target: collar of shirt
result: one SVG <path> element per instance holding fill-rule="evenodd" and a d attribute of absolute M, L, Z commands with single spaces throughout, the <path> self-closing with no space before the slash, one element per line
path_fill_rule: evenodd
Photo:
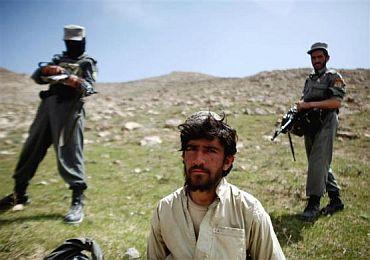
<path fill-rule="evenodd" d="M 217 202 L 218 201 L 220 201 L 222 203 L 224 203 L 227 198 L 228 198 L 229 194 L 227 191 L 229 187 L 230 184 L 227 182 L 225 177 L 223 177 L 220 181 L 216 188 L 216 196 L 217 194 L 215 201 L 212 202 L 209 206 L 209 207 L 213 207 L 216 206 Z M 184 187 L 181 193 L 183 193 L 183 195 L 186 199 L 186 201 L 189 199 L 187 195 L 188 195 L 186 187 Z"/>
<path fill-rule="evenodd" d="M 323 69 L 322 67 L 322 69 L 318 71 L 312 70 L 312 71 L 309 76 L 312 80 L 316 80 L 325 74 L 328 70 L 325 66 Z"/>

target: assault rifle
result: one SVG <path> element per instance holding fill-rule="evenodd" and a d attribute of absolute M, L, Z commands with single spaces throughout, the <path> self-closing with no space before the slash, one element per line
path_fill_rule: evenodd
<path fill-rule="evenodd" d="M 303 135 L 303 131 L 302 127 L 299 123 L 301 120 L 304 113 L 298 111 L 296 106 L 292 106 L 287 113 L 283 115 L 282 121 L 280 127 L 278 127 L 275 131 L 274 135 L 272 136 L 271 141 L 273 141 L 280 133 L 284 133 L 284 134 L 288 133 L 289 141 L 292 154 L 294 161 L 296 161 L 295 156 L 294 149 L 290 133 L 292 132 L 292 133 L 296 135 L 301 136 Z"/>

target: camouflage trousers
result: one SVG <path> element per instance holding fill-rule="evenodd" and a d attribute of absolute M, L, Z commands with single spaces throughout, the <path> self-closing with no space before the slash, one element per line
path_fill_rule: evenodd
<path fill-rule="evenodd" d="M 24 145 L 17 164 L 14 175 L 16 189 L 20 187 L 25 190 L 36 171 L 38 166 L 45 156 L 49 147 L 53 144 L 56 155 L 58 169 L 61 176 L 71 189 L 86 189 L 87 187 L 85 180 L 84 167 L 83 144 L 84 119 L 85 113 L 82 100 L 77 99 L 60 101 L 55 94 L 42 100 L 40 104 L 35 118 L 29 130 L 29 135 Z"/>
<path fill-rule="evenodd" d="M 306 195 L 308 196 L 315 195 L 321 197 L 327 192 L 336 191 L 341 190 L 337 183 L 331 168 L 333 149 L 333 144 L 338 124 L 338 115 L 334 112 L 330 112 L 326 117 L 321 128 L 320 128 L 316 134 L 308 135 L 304 135 L 306 152 L 308 161 L 308 165 L 306 189 Z"/>

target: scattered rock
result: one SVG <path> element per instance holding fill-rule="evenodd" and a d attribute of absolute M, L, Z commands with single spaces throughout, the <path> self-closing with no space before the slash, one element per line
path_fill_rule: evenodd
<path fill-rule="evenodd" d="M 140 145 L 143 146 L 151 146 L 159 144 L 163 143 L 162 142 L 161 138 L 158 136 L 148 136 L 144 137 L 140 142 Z"/>
<path fill-rule="evenodd" d="M 100 137 L 104 137 L 102 138 L 109 136 L 111 133 L 108 131 L 101 131 L 100 133 L 99 131 L 97 135 Z"/>
<path fill-rule="evenodd" d="M 22 140 L 24 141 L 28 138 L 29 134 L 28 133 L 24 133 L 23 135 L 22 133 Z"/>
<path fill-rule="evenodd" d="M 166 120 L 165 125 L 165 127 L 170 128 L 177 128 L 179 124 L 180 126 L 180 124 L 184 122 L 180 119 L 174 118 L 176 119 L 170 119 Z"/>
<path fill-rule="evenodd" d="M 84 139 L 84 144 L 92 144 L 95 142 L 92 140 L 88 139 Z"/>
<path fill-rule="evenodd" d="M 338 131 L 337 134 L 338 138 L 339 137 L 351 139 L 355 139 L 359 137 L 357 134 L 349 131 Z"/>
<path fill-rule="evenodd" d="M 8 145 L 14 144 L 14 142 L 15 141 L 8 139 L 3 142 Z"/>
<path fill-rule="evenodd" d="M 120 165 L 123 163 L 119 160 L 115 160 L 114 159 L 113 164 Z"/>
<path fill-rule="evenodd" d="M 140 258 L 140 254 L 138 250 L 135 248 L 128 248 L 126 252 L 125 251 L 125 256 L 128 256 L 129 259 L 136 259 Z"/>
<path fill-rule="evenodd" d="M 137 129 L 142 128 L 142 125 L 138 123 L 134 122 L 128 122 L 124 124 L 124 129 L 130 131 Z"/>
<path fill-rule="evenodd" d="M 139 168 L 135 168 L 133 171 L 133 173 L 134 173 L 138 174 L 142 172 L 143 171 Z"/>
<path fill-rule="evenodd" d="M 244 146 L 243 142 L 239 142 L 241 141 L 237 142 L 236 147 L 238 149 L 242 149 Z"/>
<path fill-rule="evenodd" d="M 2 150 L 4 151 L 0 151 L 0 155 L 12 155 L 16 153 L 14 152 L 8 151 L 6 150 Z"/>
<path fill-rule="evenodd" d="M 147 114 L 154 115 L 158 115 L 161 114 L 157 111 L 152 110 L 148 110 L 147 113 Z"/>
<path fill-rule="evenodd" d="M 252 115 L 253 113 L 251 109 L 247 108 L 245 108 L 243 112 L 244 114 L 248 115 Z"/>
<path fill-rule="evenodd" d="M 263 135 L 262 137 L 264 140 L 271 141 L 272 136 L 267 135 Z M 276 140 L 275 138 L 274 142 Z"/>
<path fill-rule="evenodd" d="M 256 108 L 254 114 L 259 115 L 264 115 L 269 114 L 262 108 Z"/>

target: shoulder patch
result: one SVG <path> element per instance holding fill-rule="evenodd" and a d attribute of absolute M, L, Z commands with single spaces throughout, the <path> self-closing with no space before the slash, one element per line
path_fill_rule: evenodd
<path fill-rule="evenodd" d="M 345 84 L 342 78 L 340 77 L 338 77 L 334 79 L 334 83 L 333 86 L 339 88 L 343 87 Z"/>

